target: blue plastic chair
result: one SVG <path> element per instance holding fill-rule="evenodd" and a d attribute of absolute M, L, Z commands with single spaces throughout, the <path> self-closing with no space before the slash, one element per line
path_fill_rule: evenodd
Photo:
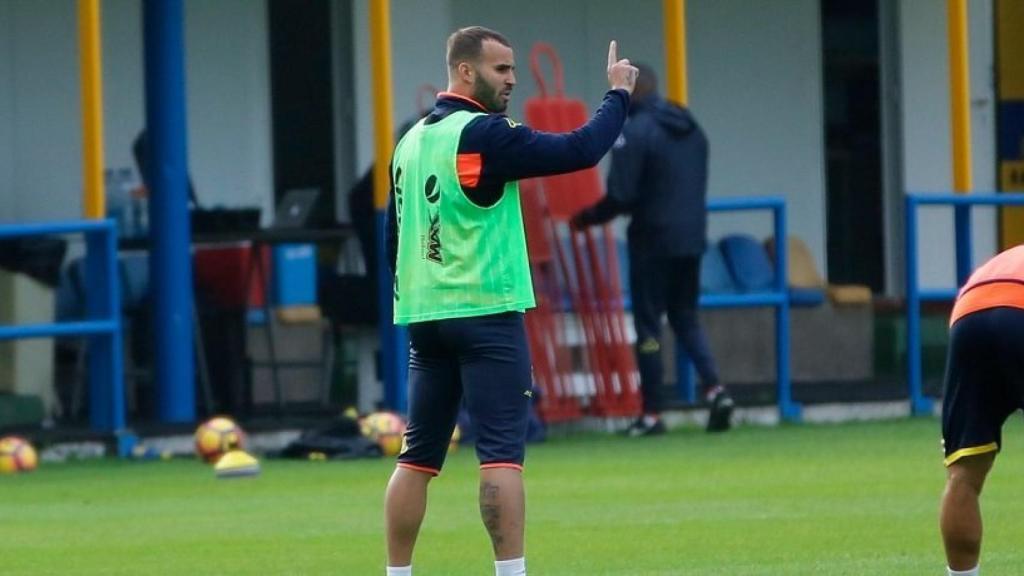
<path fill-rule="evenodd" d="M 721 251 L 717 244 L 709 244 L 702 256 L 700 275 L 700 289 L 702 293 L 713 294 L 733 294 L 739 291 Z"/>
<path fill-rule="evenodd" d="M 775 271 L 772 263 L 762 245 L 750 235 L 742 234 L 733 234 L 723 237 L 719 242 L 719 248 L 738 289 L 742 292 L 764 292 L 773 290 L 775 278 Z"/>

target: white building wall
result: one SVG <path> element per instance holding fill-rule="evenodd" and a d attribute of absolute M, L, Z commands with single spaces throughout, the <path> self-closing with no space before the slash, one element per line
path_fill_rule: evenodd
<path fill-rule="evenodd" d="M 141 3 L 133 0 L 103 0 L 102 5 L 102 47 L 105 162 L 106 167 L 129 167 L 135 169 L 131 148 L 133 141 L 145 124 L 144 111 L 144 68 Z M 78 62 L 73 60 L 73 73 L 78 73 Z M 76 143 L 80 145 L 81 139 L 80 135 Z"/>
<path fill-rule="evenodd" d="M 687 17 L 690 105 L 711 140 L 710 197 L 779 195 L 787 200 L 791 233 L 801 236 L 812 248 L 821 269 L 825 270 L 824 181 L 819 13 L 817 0 L 753 3 L 742 0 L 694 0 L 687 3 Z M 506 34 L 516 49 L 518 86 L 508 113 L 523 120 L 523 102 L 538 92 L 530 70 L 529 51 L 538 40 L 552 44 L 563 60 L 566 94 L 585 100 L 590 109 L 596 108 L 607 87 L 605 71 L 608 41 L 617 39 L 622 57 L 645 61 L 659 71 L 664 69 L 662 3 L 655 0 L 634 1 L 625 12 L 618 3 L 567 0 L 554 6 L 541 0 L 522 0 L 515 11 L 502 10 L 498 1 L 452 0 L 452 29 L 471 24 L 487 25 Z M 763 238 L 772 232 L 768 215 L 712 216 L 710 238 L 742 230 Z M 423 47 L 437 41 L 423 39 Z"/>
<path fill-rule="evenodd" d="M 442 90 L 447 87 L 447 73 L 445 63 L 445 41 L 452 28 L 450 20 L 451 3 L 446 0 L 423 2 L 415 0 L 392 0 L 391 5 L 391 35 L 393 98 L 393 119 L 396 128 L 417 113 L 417 91 L 421 85 L 431 84 Z M 353 56 L 356 97 L 356 120 L 355 163 L 357 176 L 366 170 L 374 161 L 374 128 L 369 25 L 368 0 L 352 0 L 354 49 Z"/>
<path fill-rule="evenodd" d="M 703 0 L 687 2 L 691 105 L 706 128 L 711 144 L 711 158 L 709 192 L 711 196 L 782 196 L 786 201 L 789 234 L 800 237 L 810 248 L 823 275 L 827 269 L 825 217 L 826 211 L 822 75 L 819 4 L 817 0 L 788 0 L 784 2 L 751 2 L 744 0 Z M 771 234 L 770 219 L 765 215 L 754 221 L 751 216 L 713 218 L 710 235 L 747 230 L 762 238 Z"/>
<path fill-rule="evenodd" d="M 190 168 L 200 203 L 206 206 L 259 206 L 263 208 L 263 222 L 270 223 L 273 204 L 273 172 L 268 27 L 266 3 L 262 0 L 190 0 L 186 5 L 186 72 L 189 151 Z"/>
<path fill-rule="evenodd" d="M 819 12 L 817 0 L 750 2 L 743 0 L 693 0 L 687 3 L 691 106 L 712 140 L 710 196 L 781 195 L 787 199 L 790 232 L 804 238 L 824 271 L 826 245 Z M 0 0 L 0 220 L 75 218 L 81 213 L 81 128 L 75 4 L 60 0 Z M 479 23 L 505 32 L 516 46 L 519 84 L 509 114 L 522 120 L 522 103 L 537 90 L 529 70 L 529 49 L 539 39 L 553 43 L 564 60 L 567 92 L 595 108 L 606 86 L 604 71 L 607 41 L 617 38 L 623 56 L 646 61 L 663 70 L 661 2 L 638 0 L 625 12 L 618 3 L 570 0 L 553 5 L 539 0 L 521 0 L 514 11 L 493 0 L 393 0 L 391 11 L 395 123 L 415 114 L 417 88 L 426 82 L 445 88 L 444 39 L 457 26 Z M 266 7 L 262 0 L 188 0 L 186 7 L 186 72 L 190 170 L 203 204 L 261 205 L 268 214 L 272 196 L 272 161 Z M 947 191 L 951 186 L 948 81 L 945 4 L 931 0 L 900 0 L 903 185 L 910 191 Z M 144 122 L 141 5 L 133 0 L 108 0 L 103 3 L 104 96 L 107 167 L 131 166 L 130 143 Z M 991 0 L 970 2 L 974 173 L 976 190 L 994 189 Z M 354 0 L 352 23 L 355 108 L 355 173 L 372 163 L 373 143 L 367 0 Z M 922 221 L 922 283 L 926 286 L 945 284 L 953 271 L 950 215 L 925 215 Z M 768 218 L 750 216 L 712 219 L 711 237 L 741 229 L 763 237 L 770 233 Z M 992 252 L 996 241 L 991 209 L 975 217 L 976 260 Z"/>
<path fill-rule="evenodd" d="M 946 4 L 929 0 L 903 0 L 900 7 L 902 67 L 904 184 L 906 191 L 922 193 L 952 192 L 952 146 Z M 973 189 L 982 192 L 995 190 L 995 148 L 994 97 L 992 82 L 993 52 L 992 4 L 990 0 L 976 0 L 969 3 L 970 57 Z M 948 208 L 924 208 L 919 215 L 919 278 L 922 288 L 950 288 L 955 281 L 955 252 L 952 210 Z M 996 245 L 994 211 L 990 209 L 975 209 L 973 242 L 975 263 L 993 253 Z"/>
<path fill-rule="evenodd" d="M 0 217 L 10 220 L 48 220 L 80 217 L 82 208 L 82 146 L 77 14 L 74 3 L 60 0 L 0 1 L 0 88 L 0 191 Z M 261 205 L 267 213 L 271 200 L 272 173 L 266 9 L 262 0 L 191 0 L 186 5 L 186 74 L 190 170 L 201 202 L 207 205 Z M 105 157 L 107 167 L 133 166 L 130 145 L 144 123 L 144 89 L 141 18 L 141 4 L 132 0 L 108 0 L 103 3 L 102 23 Z"/>
<path fill-rule="evenodd" d="M 997 162 L 997 140 L 995 71 L 994 4 L 992 0 L 974 0 L 968 3 L 969 13 L 970 79 L 971 120 L 972 124 L 972 163 L 974 190 L 980 193 L 994 193 L 998 187 Z M 975 209 L 973 244 L 973 261 L 976 266 L 998 251 L 997 211 L 991 208 Z"/>
<path fill-rule="evenodd" d="M 6 212 L 14 221 L 71 218 L 81 215 L 81 117 L 77 39 L 77 18 L 74 4 L 60 0 L 45 0 L 30 2 L 7 0 L 10 65 L 9 81 L 0 90 L 7 92 L 13 104 L 9 121 L 0 130 L 9 134 L 12 148 L 12 193 Z"/>
<path fill-rule="evenodd" d="M 12 64 L 13 60 L 12 5 L 9 0 L 1 0 L 0 5 L 0 222 L 13 221 L 14 191 L 13 135 L 9 129 L 13 122 L 14 106 L 12 90 L 6 87 L 11 86 Z"/>

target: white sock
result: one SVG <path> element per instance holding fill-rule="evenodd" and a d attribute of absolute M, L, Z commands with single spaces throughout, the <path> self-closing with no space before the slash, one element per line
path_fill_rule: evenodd
<path fill-rule="evenodd" d="M 387 566 L 386 571 L 386 576 L 412 576 L 412 569 L 411 565 L 407 565 L 409 566 L 397 567 Z"/>
<path fill-rule="evenodd" d="M 972 569 L 964 571 L 957 571 L 947 567 L 948 576 L 979 576 L 979 567 L 977 566 Z"/>
<path fill-rule="evenodd" d="M 513 559 L 495 561 L 495 576 L 526 576 L 526 569 L 525 556 Z"/>

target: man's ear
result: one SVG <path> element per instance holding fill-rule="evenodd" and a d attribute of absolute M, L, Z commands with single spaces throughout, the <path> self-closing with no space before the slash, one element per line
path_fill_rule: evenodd
<path fill-rule="evenodd" d="M 472 83 L 473 77 L 475 71 L 471 65 L 467 62 L 460 62 L 457 68 L 460 78 L 465 79 L 468 83 Z"/>

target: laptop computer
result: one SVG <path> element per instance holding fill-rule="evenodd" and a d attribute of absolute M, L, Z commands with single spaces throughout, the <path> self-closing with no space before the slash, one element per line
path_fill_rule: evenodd
<path fill-rule="evenodd" d="M 271 227 L 275 229 L 299 229 L 308 227 L 313 218 L 313 214 L 320 196 L 320 190 L 316 188 L 289 189 L 278 204 Z"/>

